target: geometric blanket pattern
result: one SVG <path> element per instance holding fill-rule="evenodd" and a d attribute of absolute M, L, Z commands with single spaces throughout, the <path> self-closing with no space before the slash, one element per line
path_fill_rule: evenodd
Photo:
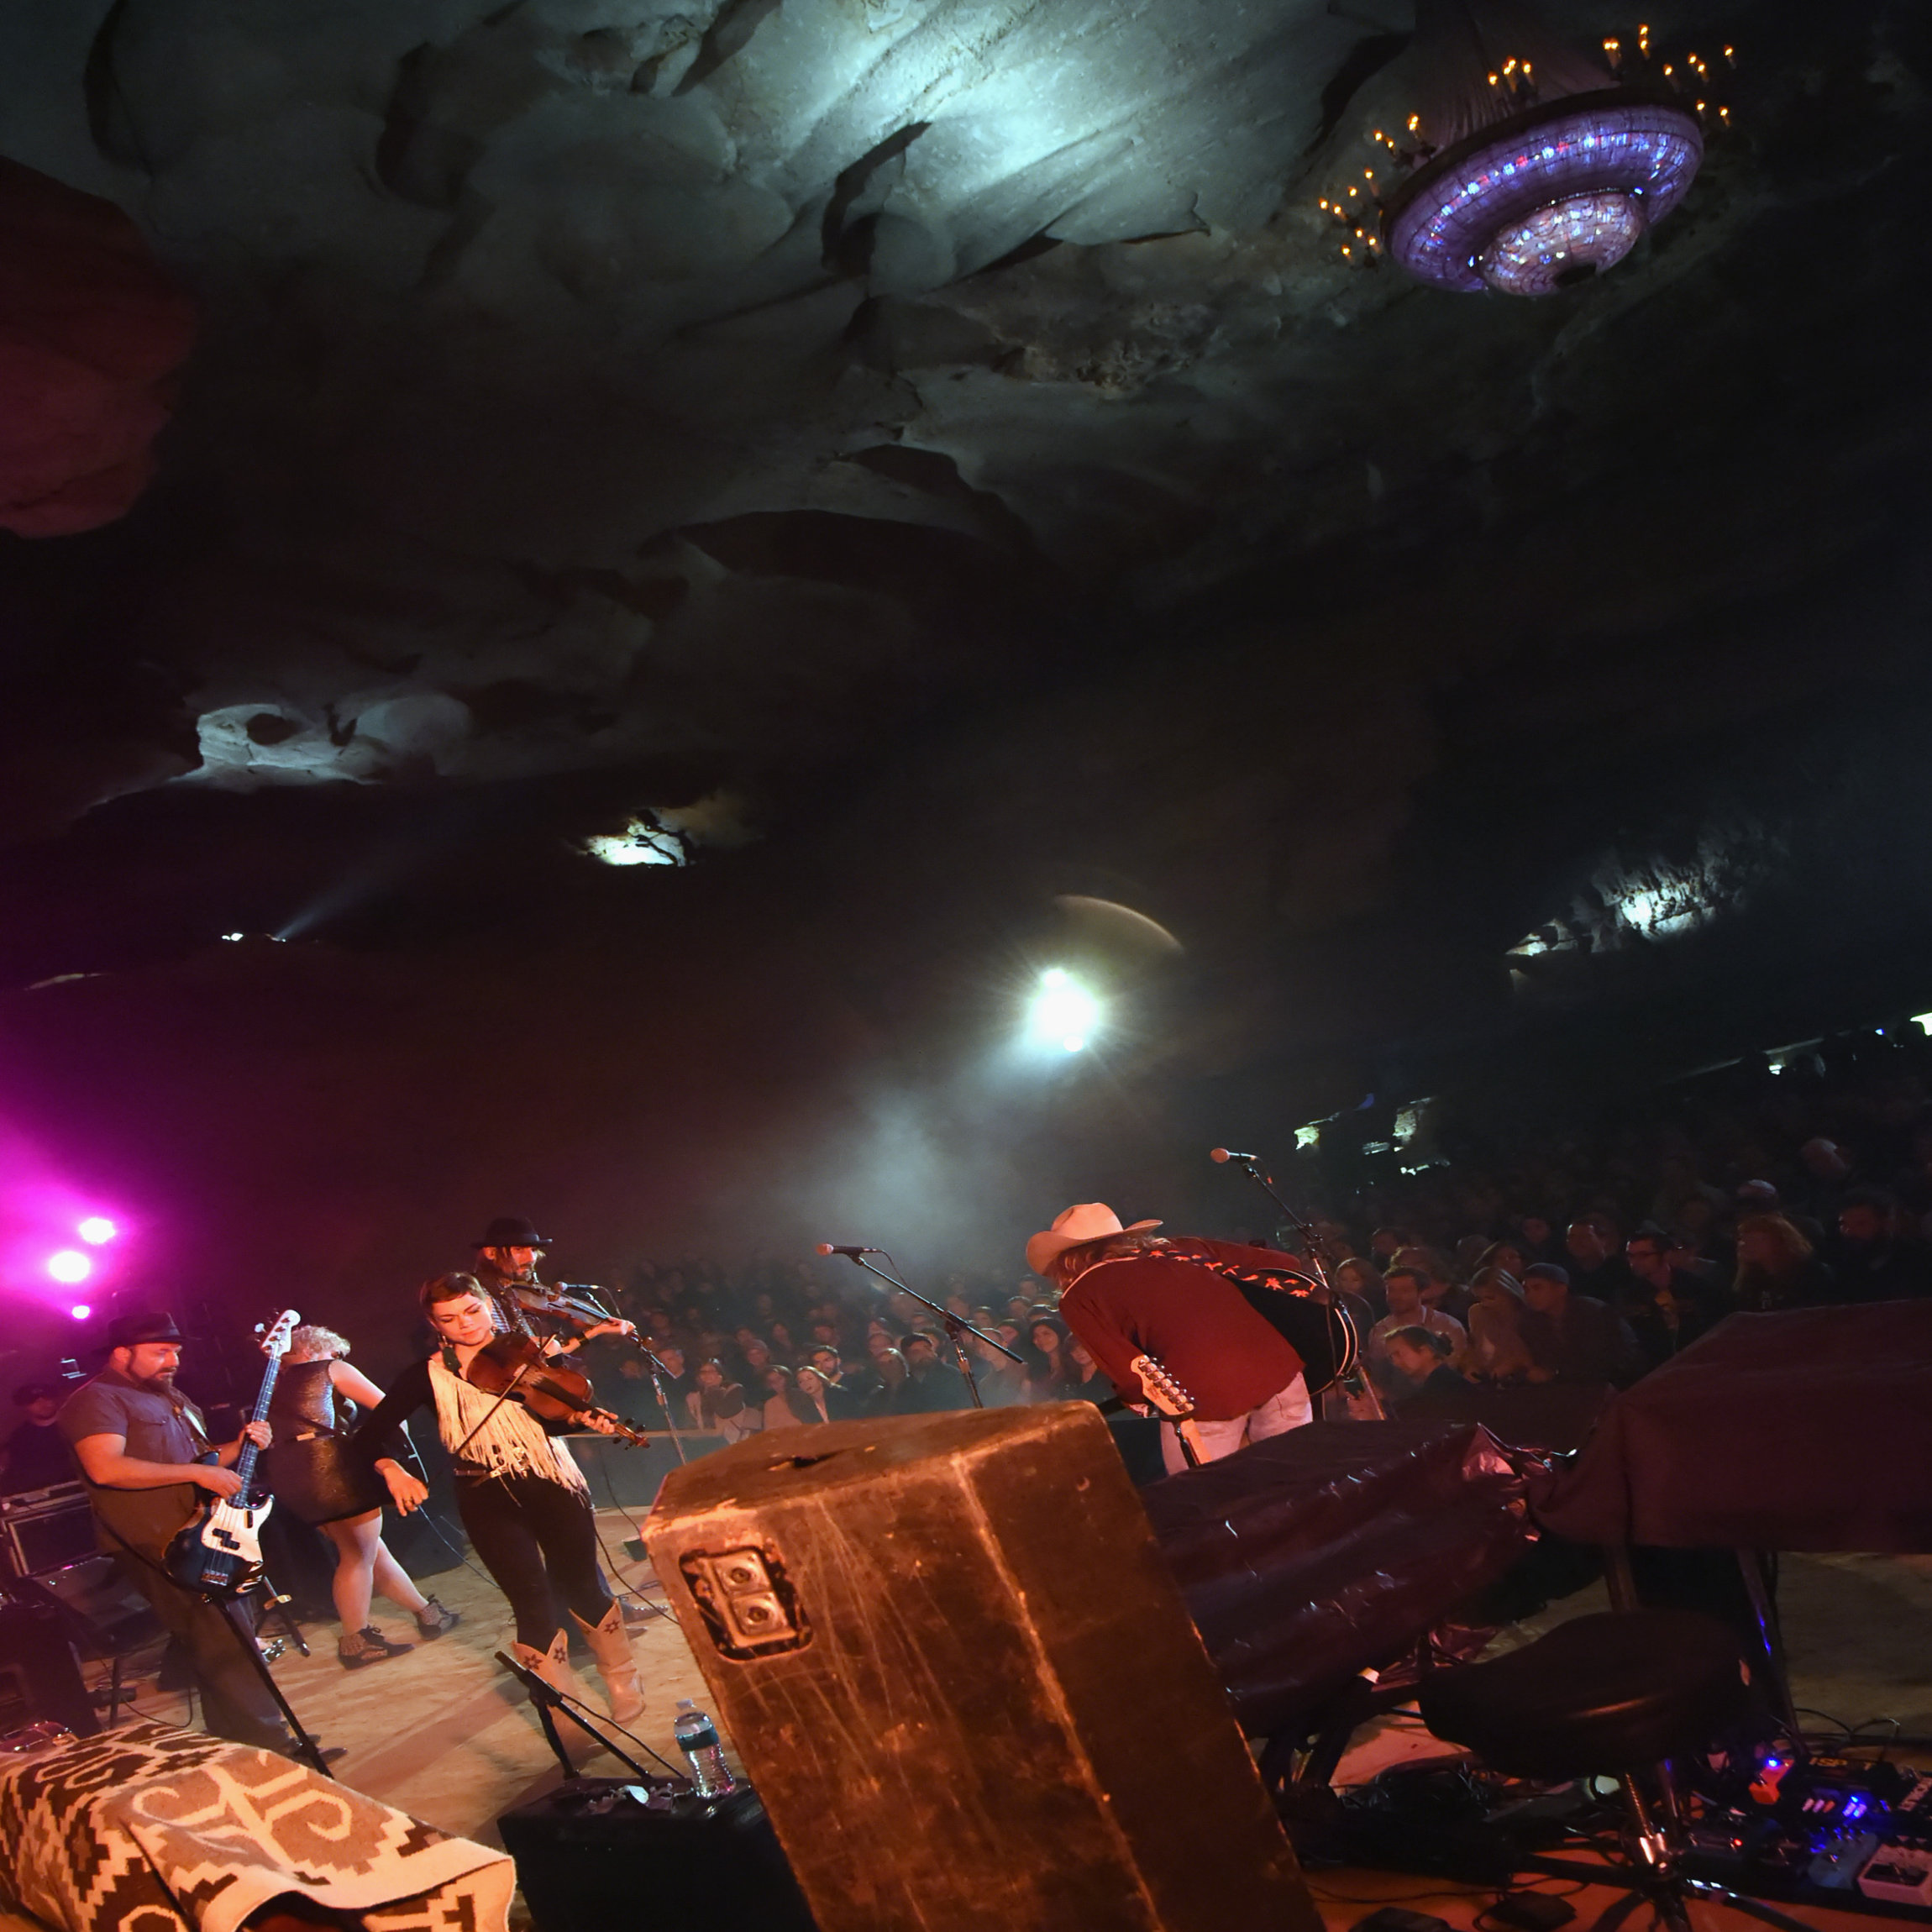
<path fill-rule="evenodd" d="M 505 1854 L 441 1832 L 276 1754 L 164 1725 L 143 1724 L 54 1750 L 0 1761 L 0 1899 L 69 1932 L 228 1932 L 269 1900 L 291 1893 L 327 1910 L 360 1916 L 372 1932 L 503 1932 L 516 1878 Z"/>

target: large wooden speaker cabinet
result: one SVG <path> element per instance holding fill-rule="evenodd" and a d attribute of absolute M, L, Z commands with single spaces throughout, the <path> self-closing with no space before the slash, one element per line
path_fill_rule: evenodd
<path fill-rule="evenodd" d="M 1320 1932 L 1297 1866 L 1100 1415 L 1090 1404 L 836 1423 L 753 1436 L 670 1474 L 646 1532 L 653 1561 L 822 1932 Z"/>

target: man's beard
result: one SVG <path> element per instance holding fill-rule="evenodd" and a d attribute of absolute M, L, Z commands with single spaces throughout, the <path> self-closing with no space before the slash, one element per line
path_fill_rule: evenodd
<path fill-rule="evenodd" d="M 134 1378 L 144 1388 L 165 1395 L 171 1395 L 174 1393 L 175 1369 L 170 1368 L 160 1371 L 155 1375 Z"/>

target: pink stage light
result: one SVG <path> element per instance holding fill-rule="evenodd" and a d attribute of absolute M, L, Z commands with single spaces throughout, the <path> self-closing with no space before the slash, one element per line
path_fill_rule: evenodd
<path fill-rule="evenodd" d="M 101 1246 L 114 1239 L 118 1232 L 116 1224 L 110 1219 L 99 1215 L 92 1215 L 80 1221 L 75 1231 L 81 1240 L 92 1246 Z"/>
<path fill-rule="evenodd" d="M 76 1304 L 70 1310 L 71 1318 L 77 1321 L 85 1321 L 92 1316 L 92 1311 L 91 1305 L 85 1304 Z"/>
<path fill-rule="evenodd" d="M 76 1284 L 88 1278 L 94 1269 L 91 1257 L 77 1250 L 66 1249 L 54 1253 L 46 1262 L 46 1272 L 56 1281 L 69 1284 Z"/>

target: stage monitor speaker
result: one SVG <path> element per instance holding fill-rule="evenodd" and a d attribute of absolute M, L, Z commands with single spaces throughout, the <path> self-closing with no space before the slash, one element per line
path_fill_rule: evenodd
<path fill-rule="evenodd" d="M 839 1932 L 1226 1932 L 1233 1926 L 1318 1932 L 1320 1920 L 1104 1420 L 1090 1403 L 828 1424 L 747 1439 L 670 1474 L 646 1530 L 652 1560 L 818 1923 Z"/>
<path fill-rule="evenodd" d="M 501 1841 L 516 1862 L 518 1882 L 538 1932 L 602 1932 L 617 1926 L 743 1926 L 760 1932 L 815 1932 L 812 1921 L 756 1793 L 745 1788 L 717 1800 L 668 1796 L 668 1780 L 648 1788 L 613 1779 L 576 1779 L 496 1820 Z"/>
<path fill-rule="evenodd" d="M 78 1736 L 92 1735 L 100 1730 L 61 1618 L 50 1610 L 10 1602 L 0 1604 L 0 1732 L 10 1731 L 40 1719 L 58 1722 Z"/>

